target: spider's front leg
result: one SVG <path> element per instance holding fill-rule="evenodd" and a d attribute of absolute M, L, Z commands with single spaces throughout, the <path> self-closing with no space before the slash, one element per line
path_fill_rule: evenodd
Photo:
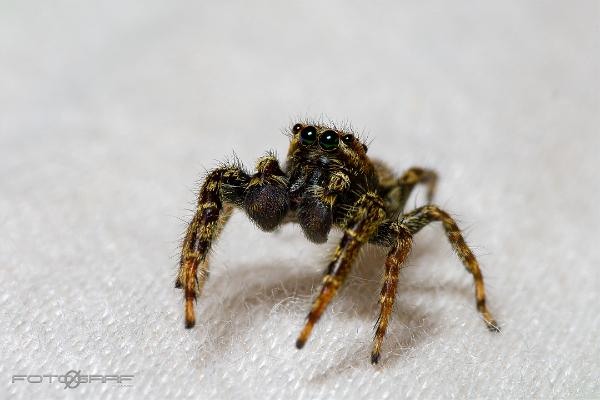
<path fill-rule="evenodd" d="M 242 169 L 234 167 L 223 167 L 211 171 L 207 176 L 200 190 L 195 214 L 187 228 L 182 247 L 179 271 L 175 285 L 178 288 L 183 288 L 185 303 L 185 328 L 192 328 L 195 323 L 194 302 L 199 295 L 208 276 L 208 256 L 211 246 L 229 217 L 233 209 L 232 204 L 226 201 L 223 195 L 223 186 L 227 185 L 243 193 L 250 178 Z"/>
<path fill-rule="evenodd" d="M 258 160 L 256 175 L 250 176 L 239 167 L 224 167 L 213 170 L 207 176 L 199 193 L 196 211 L 192 220 L 188 226 L 182 247 L 179 271 L 175 286 L 184 290 L 185 308 L 185 326 L 190 329 L 195 323 L 194 302 L 200 294 L 208 276 L 208 255 L 213 242 L 215 241 L 235 206 L 245 209 L 251 219 L 262 229 L 271 230 L 281 223 L 288 209 L 287 180 L 276 159 L 272 154 Z"/>
<path fill-rule="evenodd" d="M 329 303 L 335 295 L 345 280 L 356 257 L 362 245 L 367 242 L 376 231 L 378 226 L 385 217 L 382 200 L 376 194 L 368 193 L 359 198 L 354 207 L 353 215 L 345 225 L 344 233 L 340 243 L 337 248 L 324 276 L 321 291 L 315 300 L 307 317 L 307 321 L 296 342 L 296 348 L 301 349 L 307 340 L 314 326 L 320 318 Z"/>

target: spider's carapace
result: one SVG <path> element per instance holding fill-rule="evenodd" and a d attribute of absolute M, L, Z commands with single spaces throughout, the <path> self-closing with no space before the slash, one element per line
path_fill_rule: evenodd
<path fill-rule="evenodd" d="M 181 252 L 180 267 L 175 287 L 184 289 L 186 327 L 191 328 L 195 323 L 194 302 L 200 294 L 208 275 L 210 249 L 234 208 L 241 208 L 257 226 L 266 231 L 272 231 L 285 222 L 298 223 L 309 241 L 325 243 L 332 226 L 343 230 L 343 236 L 332 257 L 324 276 L 321 290 L 314 302 L 295 345 L 299 348 L 303 347 L 313 328 L 346 278 L 362 246 L 368 242 L 390 248 L 385 264 L 384 282 L 379 301 L 381 306 L 371 356 L 372 363 L 378 363 L 381 348 L 393 307 L 400 268 L 410 251 L 414 234 L 433 221 L 440 221 L 452 246 L 466 268 L 474 276 L 476 305 L 489 329 L 495 331 L 500 330 L 487 308 L 483 279 L 477 260 L 465 242 L 457 225 L 450 215 L 431 203 L 437 178 L 434 172 L 428 169 L 413 167 L 397 178 L 383 163 L 370 159 L 367 155 L 367 146 L 351 132 L 322 124 L 306 122 L 294 124 L 290 133 L 291 140 L 285 164 L 282 168 L 274 154 L 270 153 L 258 160 L 255 173 L 249 173 L 238 163 L 224 165 L 209 172 L 200 190 L 195 214 L 187 229 Z M 418 184 L 426 184 L 428 189 L 428 204 L 407 212 L 403 209 L 413 189 Z"/>

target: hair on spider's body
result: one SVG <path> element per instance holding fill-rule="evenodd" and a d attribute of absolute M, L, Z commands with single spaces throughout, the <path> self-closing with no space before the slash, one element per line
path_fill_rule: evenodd
<path fill-rule="evenodd" d="M 290 143 L 285 164 L 281 167 L 273 151 L 258 159 L 255 174 L 246 172 L 237 158 L 208 172 L 198 195 L 196 212 L 188 226 L 182 246 L 179 271 L 175 286 L 183 289 L 185 302 L 185 322 L 188 329 L 195 325 L 194 302 L 200 294 L 208 275 L 209 251 L 235 207 L 243 209 L 251 220 L 262 230 L 271 231 L 286 222 L 298 223 L 307 239 L 316 243 L 324 243 L 333 227 L 341 229 L 344 234 L 332 257 L 324 276 L 320 293 L 316 298 L 308 315 L 307 321 L 296 342 L 297 348 L 302 348 L 329 303 L 344 282 L 363 245 L 369 243 L 390 248 L 385 264 L 384 282 L 379 299 L 381 307 L 377 321 L 371 360 L 374 364 L 378 362 L 381 348 L 394 304 L 400 268 L 410 252 L 414 235 L 431 222 L 441 222 L 451 245 L 468 271 L 473 275 L 477 308 L 490 330 L 499 331 L 498 327 L 487 308 L 482 274 L 474 255 L 466 244 L 457 225 L 450 215 L 431 203 L 436 185 L 437 175 L 431 170 L 413 167 L 397 178 L 384 163 L 368 158 L 367 145 L 350 131 L 334 127 L 329 124 L 304 122 L 293 125 L 289 133 Z M 427 185 L 427 204 L 408 212 L 403 210 L 413 189 L 418 183 Z"/>

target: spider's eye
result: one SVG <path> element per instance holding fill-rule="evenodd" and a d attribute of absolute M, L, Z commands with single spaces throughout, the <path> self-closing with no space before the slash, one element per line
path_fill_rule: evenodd
<path fill-rule="evenodd" d="M 327 150 L 333 150 L 337 148 L 339 143 L 339 138 L 336 132 L 331 130 L 326 130 L 328 131 L 323 132 L 320 137 L 319 139 L 319 143 L 322 149 Z"/>
<path fill-rule="evenodd" d="M 349 134 L 342 136 L 342 141 L 347 144 L 349 144 L 353 142 L 354 138 L 354 136 L 350 134 Z"/>
<path fill-rule="evenodd" d="M 302 129 L 303 125 L 298 123 L 299 124 L 295 124 L 292 129 L 293 133 L 296 134 Z"/>
<path fill-rule="evenodd" d="M 316 140 L 317 136 L 317 131 L 315 127 L 311 126 L 308 126 L 303 129 L 302 130 L 300 135 L 301 143 L 305 145 L 309 145 L 313 144 Z"/>

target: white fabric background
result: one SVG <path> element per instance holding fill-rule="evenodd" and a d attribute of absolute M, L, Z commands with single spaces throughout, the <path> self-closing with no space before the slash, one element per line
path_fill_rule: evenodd
<path fill-rule="evenodd" d="M 555 2 L 546 1 L 468 2 L 266 2 L 126 2 L 114 1 L 0 2 L 0 377 L 0 398 L 340 398 L 600 398 L 599 294 L 600 267 L 598 194 L 600 90 L 599 6 L 597 1 Z M 352 123 L 371 138 L 370 155 L 387 161 L 399 172 L 413 164 L 435 168 L 441 175 L 437 202 L 457 217 L 483 266 L 491 308 L 504 330 L 499 336 L 488 333 L 475 310 L 471 280 L 445 240 L 439 225 L 424 230 L 402 275 L 397 306 L 378 368 L 368 363 L 384 258 L 375 250 L 366 251 L 343 292 L 331 306 L 302 352 L 293 346 L 337 236 L 321 247 L 307 243 L 297 227 L 286 227 L 276 234 L 261 233 L 240 213 L 233 217 L 216 249 L 209 282 L 199 304 L 196 329 L 183 329 L 181 293 L 173 288 L 179 242 L 203 172 L 235 151 L 248 167 L 269 148 L 284 156 L 288 139 L 280 132 L 297 118 L 323 116 Z M 84 374 L 136 374 L 131 388 L 92 384 L 66 390 L 59 384 L 10 383 L 12 374 L 64 373 L 73 368 Z M 419 205 L 424 196 L 421 189 L 410 203 Z"/>

